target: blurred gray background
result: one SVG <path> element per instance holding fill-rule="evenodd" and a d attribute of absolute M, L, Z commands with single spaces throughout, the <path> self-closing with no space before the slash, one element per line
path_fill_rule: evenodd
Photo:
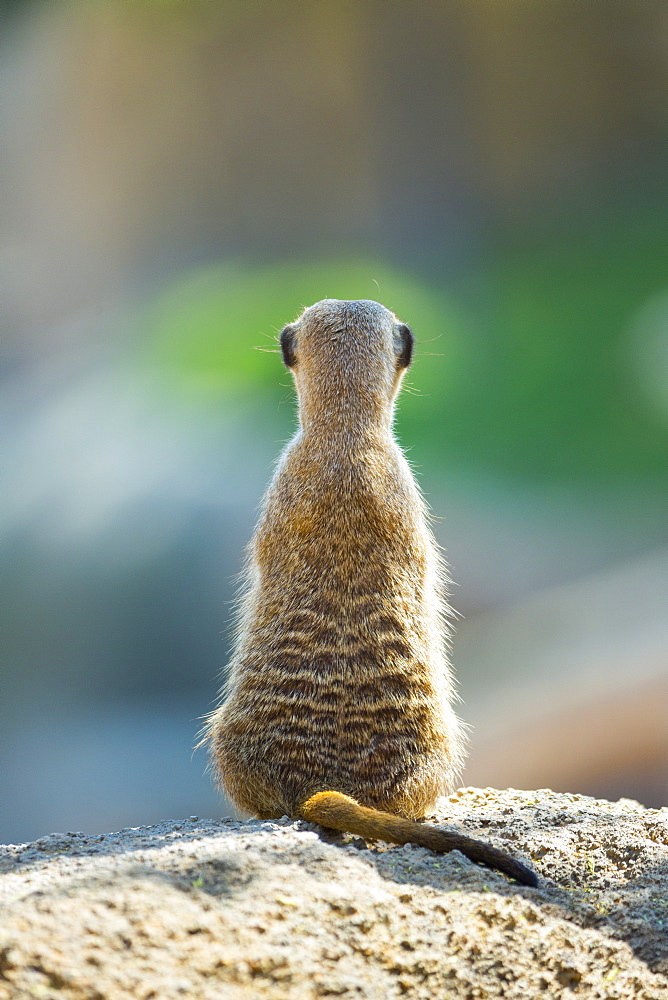
<path fill-rule="evenodd" d="M 189 814 L 225 815 L 194 745 L 200 717 L 212 708 L 228 651 L 236 579 L 271 465 L 294 424 L 293 389 L 275 351 L 276 330 L 321 297 L 380 299 L 414 329 L 419 346 L 396 426 L 430 502 L 456 583 L 451 600 L 462 616 L 453 651 L 466 721 L 474 726 L 465 784 L 555 788 L 665 804 L 668 785 L 668 522 L 668 254 L 666 221 L 668 54 L 668 7 L 664 0 L 530 0 L 301 2 L 51 2 L 0 2 L 0 320 L 3 336 L 0 438 L 6 473 L 0 514 L 3 664 L 0 668 L 0 841 L 30 840 L 55 829 L 97 832 Z"/>

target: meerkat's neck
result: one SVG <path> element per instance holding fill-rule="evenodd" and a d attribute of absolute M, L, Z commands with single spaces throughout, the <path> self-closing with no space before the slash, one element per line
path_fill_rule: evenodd
<path fill-rule="evenodd" d="M 312 393 L 310 385 L 307 391 L 299 391 L 299 422 L 303 437 L 307 439 L 318 439 L 334 443 L 339 442 L 346 445 L 356 441 L 373 445 L 388 444 L 394 439 L 393 428 L 394 404 L 379 393 L 353 391 L 349 386 L 342 390 L 335 385 L 331 385 Z"/>

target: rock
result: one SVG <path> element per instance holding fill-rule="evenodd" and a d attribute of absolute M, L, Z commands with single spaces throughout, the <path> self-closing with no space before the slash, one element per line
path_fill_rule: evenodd
<path fill-rule="evenodd" d="M 361 846 L 358 838 L 326 836 L 302 822 L 182 820 L 92 838 L 80 833 L 54 834 L 28 845 L 0 847 L 0 1000 L 169 1000 L 186 997 L 201 1000 L 304 1000 L 321 997 L 378 998 L 573 998 L 656 1000 L 668 994 L 668 809 L 649 810 L 628 799 L 613 803 L 577 795 L 468 788 L 442 801 L 437 820 L 488 840 L 533 863 L 541 878 L 539 889 L 527 889 L 472 863 L 457 852 L 442 856 L 411 847 Z"/>

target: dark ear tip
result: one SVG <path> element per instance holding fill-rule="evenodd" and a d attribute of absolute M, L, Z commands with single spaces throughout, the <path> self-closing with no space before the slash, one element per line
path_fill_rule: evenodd
<path fill-rule="evenodd" d="M 413 352 L 414 338 L 412 332 L 408 326 L 404 324 L 399 324 L 398 328 L 398 332 L 400 343 L 400 350 L 398 356 L 398 363 L 401 368 L 407 368 L 411 363 Z"/>
<path fill-rule="evenodd" d="M 284 363 L 288 368 L 292 368 L 296 364 L 295 343 L 295 331 L 294 327 L 290 325 L 286 325 L 281 332 L 280 337 L 280 343 Z"/>

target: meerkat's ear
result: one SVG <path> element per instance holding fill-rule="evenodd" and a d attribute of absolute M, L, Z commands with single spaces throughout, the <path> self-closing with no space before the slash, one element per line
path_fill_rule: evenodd
<path fill-rule="evenodd" d="M 410 364 L 412 359 L 414 339 L 413 335 L 409 327 L 404 324 L 398 324 L 395 328 L 395 348 L 397 356 L 397 363 L 400 368 L 407 368 Z"/>
<path fill-rule="evenodd" d="M 296 332 L 293 326 L 287 324 L 283 329 L 280 336 L 280 342 L 284 364 L 289 368 L 293 368 L 297 362 L 295 350 L 296 346 Z"/>

